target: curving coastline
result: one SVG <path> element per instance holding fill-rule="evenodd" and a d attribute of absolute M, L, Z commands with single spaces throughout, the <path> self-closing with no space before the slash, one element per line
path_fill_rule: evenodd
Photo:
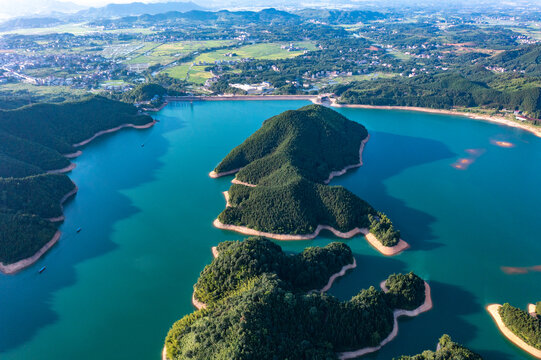
<path fill-rule="evenodd" d="M 541 350 L 537 349 L 530 345 L 529 345 L 516 335 L 506 326 L 501 317 L 499 313 L 499 310 L 502 305 L 498 304 L 491 304 L 486 307 L 486 309 L 489 313 L 495 322 L 501 333 L 510 341 L 515 345 L 528 353 L 536 358 L 541 359 Z"/>
<path fill-rule="evenodd" d="M 541 138 L 541 128 L 538 128 L 497 116 L 493 116 L 462 112 L 455 110 L 436 109 L 419 107 L 403 106 L 383 106 L 373 105 L 351 104 L 338 104 L 334 98 L 331 102 L 331 107 L 342 108 L 378 109 L 385 110 L 403 110 L 439 114 L 465 116 L 471 119 L 486 121 L 503 125 L 522 129 L 531 133 Z"/>
<path fill-rule="evenodd" d="M 58 241 L 61 235 L 61 231 L 57 231 L 51 240 L 32 256 L 21 260 L 14 263 L 5 265 L 0 262 L 0 271 L 6 274 L 13 274 L 33 264 Z M 152 126 L 157 122 L 154 120 L 148 124 L 142 125 L 124 124 L 114 128 L 98 132 L 92 136 L 92 137 L 81 142 L 73 145 L 75 147 L 79 147 L 87 144 L 96 138 L 104 134 L 111 133 L 127 127 L 138 129 L 144 129 Z M 46 171 L 50 174 L 70 172 L 72 170 L 76 167 L 76 163 L 71 163 L 68 167 L 61 169 Z M 72 196 L 78 192 L 78 187 L 74 182 L 75 188 L 69 192 L 59 201 L 61 206 Z M 81 155 L 82 151 L 78 150 L 77 152 L 63 155 L 67 158 L 74 158 Z M 65 220 L 65 215 L 60 215 L 62 216 L 46 219 L 51 222 L 57 222 Z"/>
<path fill-rule="evenodd" d="M 44 245 L 41 249 L 32 256 L 18 261 L 14 263 L 6 265 L 0 262 L 0 271 L 5 274 L 13 274 L 33 264 L 58 241 L 61 235 L 61 231 L 57 231 L 49 242 Z"/>
<path fill-rule="evenodd" d="M 71 163 L 69 166 L 59 169 L 50 170 L 45 173 L 49 174 L 60 174 L 69 172 L 76 168 L 76 164 L 75 163 Z"/>
<path fill-rule="evenodd" d="M 314 291 L 318 291 L 321 293 L 327 292 L 338 278 L 344 276 L 348 270 L 356 268 L 357 265 L 355 257 L 353 257 L 353 262 L 350 264 L 344 265 L 340 271 L 334 274 L 329 278 L 328 282 L 322 289 L 318 290 L 311 290 Z"/>
<path fill-rule="evenodd" d="M 73 143 L 73 147 L 80 147 L 87 144 L 102 135 L 115 132 L 124 128 L 144 129 L 152 127 L 156 122 L 154 119 L 152 122 L 142 125 L 137 125 L 126 123 L 128 124 L 123 124 L 111 129 L 100 131 L 96 133 L 91 137 L 78 143 L 74 144 Z"/>
<path fill-rule="evenodd" d="M 209 177 L 213 178 L 217 178 L 233 174 L 239 171 L 242 168 L 238 168 L 229 171 L 218 173 L 217 174 L 214 170 L 209 173 Z"/>
<path fill-rule="evenodd" d="M 75 183 L 71 182 L 74 184 L 75 188 L 71 191 L 64 195 L 60 202 L 59 201 L 62 210 L 63 212 L 63 205 L 71 196 L 75 195 L 78 191 L 78 187 Z M 66 218 L 65 217 L 64 215 L 60 215 L 62 216 L 46 219 L 49 220 L 51 222 L 57 222 L 62 221 Z"/>
<path fill-rule="evenodd" d="M 242 226 L 224 224 L 217 219 L 215 219 L 213 224 L 216 228 L 233 231 L 246 235 L 261 236 L 277 240 L 289 241 L 306 240 L 311 240 L 317 237 L 322 230 L 329 230 L 336 236 L 341 238 L 348 239 L 358 234 L 363 234 L 374 248 L 386 256 L 394 256 L 409 248 L 409 244 L 401 239 L 398 244 L 392 247 L 387 247 L 382 245 L 373 234 L 371 234 L 367 228 L 355 228 L 347 232 L 341 232 L 328 225 L 318 225 L 316 229 L 313 233 L 309 234 L 296 235 L 292 234 L 277 234 L 259 231 Z"/>
<path fill-rule="evenodd" d="M 79 157 L 82 153 L 82 151 L 80 150 L 77 151 L 73 153 L 65 154 L 62 155 L 65 157 L 69 159 L 75 158 Z"/>
<path fill-rule="evenodd" d="M 349 170 L 355 168 L 361 167 L 363 165 L 362 156 L 364 149 L 365 145 L 368 141 L 370 138 L 370 134 L 368 134 L 366 138 L 362 140 L 360 147 L 359 154 L 359 163 L 346 166 L 346 167 L 341 170 L 337 171 L 332 171 L 329 175 L 328 179 L 323 182 L 327 184 L 335 177 L 340 176 L 344 174 Z"/>
<path fill-rule="evenodd" d="M 414 317 L 424 312 L 428 311 L 432 309 L 433 305 L 431 297 L 431 290 L 429 285 L 425 280 L 425 301 L 422 305 L 417 308 L 413 310 L 408 310 L 398 309 L 393 312 L 394 322 L 393 329 L 391 333 L 377 346 L 373 347 L 368 347 L 353 351 L 343 352 L 337 354 L 340 360 L 351 359 L 359 357 L 379 350 L 385 345 L 394 339 L 398 334 L 398 318 L 402 316 Z M 382 290 L 386 292 L 386 287 Z"/>

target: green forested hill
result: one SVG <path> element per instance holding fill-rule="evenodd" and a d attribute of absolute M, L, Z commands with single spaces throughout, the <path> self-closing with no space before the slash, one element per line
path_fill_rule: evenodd
<path fill-rule="evenodd" d="M 338 85 L 332 89 L 339 96 L 341 102 L 349 104 L 360 104 L 390 106 L 410 106 L 443 109 L 450 109 L 454 107 L 463 107 L 467 108 L 483 106 L 498 109 L 503 108 L 521 110 L 533 117 L 537 118 L 541 116 L 541 93 L 538 87 L 525 87 L 519 90 L 513 91 L 494 88 L 476 78 L 480 74 L 476 72 L 467 76 L 457 73 L 448 73 L 433 75 L 422 75 L 410 78 L 381 79 L 377 82 L 366 81 L 353 83 L 348 85 Z M 494 81 L 493 77 L 489 73 L 489 78 L 481 80 Z"/>
<path fill-rule="evenodd" d="M 323 288 L 332 274 L 339 272 L 342 267 L 353 262 L 353 256 L 349 246 L 339 242 L 332 243 L 323 248 L 317 247 L 306 248 L 303 252 L 295 255 L 286 255 L 280 247 L 269 240 L 263 238 L 253 237 L 240 242 L 221 242 L 218 247 L 219 257 L 203 270 L 195 287 L 195 298 L 204 303 L 215 302 L 227 296 L 238 289 L 245 281 L 265 273 L 276 273 L 289 287 L 293 286 L 304 291 Z"/>
<path fill-rule="evenodd" d="M 507 303 L 506 303 L 499 309 L 499 313 L 506 327 L 528 344 L 536 348 L 541 350 L 541 319 L 535 318 L 525 311 L 518 308 L 514 307 Z"/>
<path fill-rule="evenodd" d="M 452 341 L 448 335 L 443 335 L 440 339 L 438 344 L 438 348 L 435 352 L 429 350 L 425 351 L 421 354 L 416 355 L 412 356 L 402 356 L 396 360 L 482 360 L 481 356 L 464 347 L 463 346 Z"/>
<path fill-rule="evenodd" d="M 517 71 L 523 71 L 530 75 L 537 76 L 541 76 L 541 44 L 534 44 L 528 46 L 504 52 L 495 56 L 491 61 L 497 65 Z"/>
<path fill-rule="evenodd" d="M 362 290 L 348 301 L 340 301 L 332 296 L 318 292 L 306 293 L 307 285 L 319 271 L 322 276 L 330 273 L 319 270 L 327 268 L 329 262 L 338 264 L 352 254 L 345 244 L 335 245 L 321 249 L 309 249 L 298 255 L 296 260 L 289 259 L 284 262 L 269 254 L 282 256 L 280 248 L 270 242 L 259 239 L 251 239 L 250 244 L 228 243 L 219 246 L 219 256 L 202 273 L 196 288 L 209 279 L 210 275 L 235 285 L 222 287 L 216 296 L 207 303 L 207 308 L 188 315 L 175 323 L 169 332 L 165 342 L 168 359 L 337 359 L 336 353 L 379 344 L 393 329 L 393 300 L 382 291 L 372 287 Z M 296 275 L 287 269 L 300 260 L 306 270 L 316 272 L 297 284 L 292 283 L 290 277 Z M 404 293 L 411 292 L 410 286 L 415 287 L 423 285 L 423 280 L 412 274 L 409 281 L 404 279 Z M 399 301 L 411 308 L 419 307 L 425 300 L 424 296 L 417 298 L 405 297 Z M 311 256 L 322 251 L 324 256 Z M 401 295 L 397 291 L 392 297 Z M 401 279 L 402 275 L 394 275 Z"/>
<path fill-rule="evenodd" d="M 74 152 L 73 144 L 80 142 L 103 130 L 108 129 L 127 123 L 138 125 L 145 124 L 151 121 L 150 117 L 139 115 L 137 109 L 129 104 L 111 100 L 99 96 L 80 101 L 57 104 L 39 104 L 28 106 L 14 110 L 0 110 L 0 130 L 17 137 L 43 145 L 64 154 Z"/>
<path fill-rule="evenodd" d="M 77 150 L 71 145 L 85 140 L 100 131 L 116 127 L 124 123 L 137 124 L 145 124 L 151 121 L 151 117 L 139 115 L 136 108 L 130 105 L 100 97 L 94 97 L 82 101 L 58 104 L 40 104 L 23 107 L 15 110 L 0 110 L 0 262 L 7 264 L 12 263 L 32 255 L 51 239 L 58 225 L 45 219 L 62 216 L 60 200 L 76 187 L 65 174 L 48 174 L 47 171 L 64 168 L 70 165 L 70 161 L 61 154 L 73 153 Z"/>
<path fill-rule="evenodd" d="M 265 121 L 261 128 L 240 145 L 231 151 L 214 170 L 218 173 L 241 168 L 235 179 L 258 186 L 233 185 L 229 192 L 231 207 L 227 207 L 219 216 L 221 223 L 248 227 L 260 231 L 281 234 L 305 234 L 314 232 L 319 224 L 328 225 L 345 233 L 356 227 L 369 227 L 384 245 L 391 246 L 398 244 L 399 234 L 385 215 L 376 211 L 367 203 L 343 187 L 326 185 L 325 181 L 332 171 L 340 170 L 347 166 L 359 163 L 359 151 L 361 142 L 369 136 L 365 128 L 330 109 L 319 105 L 310 105 L 297 110 L 284 112 Z"/>

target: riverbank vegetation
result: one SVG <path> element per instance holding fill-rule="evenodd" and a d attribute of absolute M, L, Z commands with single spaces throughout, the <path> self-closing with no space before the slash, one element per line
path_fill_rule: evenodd
<path fill-rule="evenodd" d="M 503 322 L 507 328 L 520 338 L 527 344 L 532 346 L 537 349 L 541 350 L 541 319 L 532 317 L 528 312 L 512 306 L 508 303 L 506 303 L 498 309 Z"/>
<path fill-rule="evenodd" d="M 396 360 L 482 360 L 481 356 L 473 352 L 460 344 L 453 342 L 449 335 L 443 335 L 440 339 L 436 351 L 427 350 L 420 354 L 412 356 L 402 356 Z"/>
<path fill-rule="evenodd" d="M 32 255 L 49 241 L 57 230 L 59 222 L 52 223 L 48 218 L 60 218 L 62 214 L 62 207 L 60 203 L 68 193 L 74 192 L 76 186 L 66 175 L 49 173 L 49 171 L 67 168 L 71 162 L 61 154 L 75 153 L 78 149 L 72 145 L 91 137 L 97 132 L 113 128 L 126 123 L 138 125 L 147 124 L 153 120 L 149 117 L 138 114 L 137 109 L 131 105 L 99 97 L 94 97 L 81 101 L 58 104 L 40 104 L 27 106 L 14 110 L 0 110 L 0 194 L 0 262 L 7 264 L 16 262 Z"/>
<path fill-rule="evenodd" d="M 283 261 L 283 254 L 277 259 L 269 254 L 281 254 L 280 248 L 265 239 L 250 239 L 248 245 L 236 242 L 218 246 L 219 257 L 203 271 L 198 284 L 207 282 L 210 274 L 217 279 L 223 279 L 232 285 L 222 287 L 223 295 L 208 297 L 207 308 L 188 315 L 174 324 L 168 334 L 165 342 L 167 358 L 172 359 L 195 359 L 224 358 L 248 359 L 252 358 L 265 359 L 337 359 L 337 352 L 378 345 L 392 331 L 394 322 L 392 303 L 404 293 L 399 302 L 412 309 L 421 305 L 425 299 L 412 299 L 405 294 L 411 291 L 410 287 L 424 284 L 423 279 L 404 284 L 400 291 L 396 291 L 392 296 L 372 287 L 362 290 L 348 301 L 340 301 L 331 295 L 305 291 L 313 285 L 312 280 L 331 271 L 327 266 L 329 260 L 338 265 L 345 259 L 350 260 L 351 253 L 347 245 L 332 244 L 319 250 L 311 249 L 297 255 L 285 255 L 296 260 L 285 260 L 286 268 L 300 263 L 303 270 L 316 272 L 301 280 L 291 281 L 291 274 L 275 262 Z"/>
<path fill-rule="evenodd" d="M 284 112 L 265 121 L 260 129 L 228 154 L 215 169 L 216 174 L 242 168 L 235 177 L 239 181 L 257 186 L 251 187 L 235 183 L 229 190 L 229 206 L 218 217 L 221 223 L 246 227 L 259 231 L 278 234 L 312 234 L 319 224 L 328 225 L 342 232 L 347 232 L 355 228 L 370 228 L 385 246 L 393 246 L 398 243 L 400 234 L 385 215 L 375 210 L 367 203 L 343 187 L 325 185 L 330 173 L 360 163 L 360 150 L 362 142 L 367 139 L 368 133 L 362 125 L 351 121 L 331 109 L 317 105 L 310 105 L 297 110 Z"/>

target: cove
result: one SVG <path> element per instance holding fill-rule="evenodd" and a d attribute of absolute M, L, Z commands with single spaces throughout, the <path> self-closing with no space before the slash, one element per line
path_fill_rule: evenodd
<path fill-rule="evenodd" d="M 211 248 L 222 241 L 240 239 L 241 235 L 213 228 L 212 222 L 225 205 L 221 191 L 229 189 L 231 177 L 212 179 L 207 174 L 235 146 L 260 127 L 263 120 L 282 111 L 307 105 L 306 101 L 227 101 L 219 102 L 171 103 L 153 117 L 161 122 L 145 131 L 127 130 L 101 138 L 83 148 L 83 155 L 75 160 L 77 167 L 70 175 L 80 188 L 78 195 L 66 205 L 63 236 L 58 244 L 33 266 L 14 276 L 0 276 L 0 358 L 5 359 L 158 359 L 166 333 L 175 320 L 192 311 L 191 294 L 199 273 L 212 259 Z M 366 286 L 377 285 L 391 273 L 413 271 L 431 283 L 434 309 L 411 320 L 401 319 L 399 337 L 368 359 L 385 359 L 433 348 L 443 332 L 489 359 L 531 359 L 503 338 L 484 309 L 485 304 L 509 302 L 523 308 L 541 294 L 541 272 L 507 275 L 500 267 L 527 267 L 541 264 L 538 228 L 538 205 L 541 201 L 541 139 L 521 130 L 454 116 L 398 111 L 337 108 L 338 112 L 366 126 L 371 136 L 363 155 L 364 166 L 332 180 L 332 184 L 341 184 L 389 215 L 412 248 L 391 259 L 378 254 L 361 236 L 345 241 L 355 253 L 358 267 L 332 286 L 331 293 L 345 299 Z M 292 251 L 340 240 L 324 232 L 317 240 L 279 243 L 285 250 Z M 465 170 L 452 166 L 467 159 Z M 39 276 L 37 270 L 46 264 L 48 269 Z M 500 147 L 501 142 L 511 143 L 514 147 Z"/>

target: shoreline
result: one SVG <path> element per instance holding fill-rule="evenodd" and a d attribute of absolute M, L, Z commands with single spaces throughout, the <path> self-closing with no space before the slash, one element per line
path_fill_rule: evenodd
<path fill-rule="evenodd" d="M 225 172 L 217 173 L 214 170 L 209 173 L 209 177 L 213 178 L 217 178 L 233 174 L 241 170 L 241 168 L 237 168 L 237 169 L 230 170 Z"/>
<path fill-rule="evenodd" d="M 59 203 L 60 203 L 61 209 L 63 213 L 63 205 L 71 196 L 75 195 L 78 191 L 79 190 L 77 185 L 72 181 L 72 182 L 74 185 L 75 186 L 74 189 L 69 192 L 62 197 Z M 66 216 L 62 215 L 61 216 L 53 218 L 48 218 L 47 220 L 51 221 L 49 222 L 55 222 L 62 221 L 66 218 L 64 217 Z"/>
<path fill-rule="evenodd" d="M 353 255 L 353 261 L 351 264 L 347 264 L 343 266 L 339 272 L 335 273 L 329 278 L 328 282 L 322 289 L 318 290 L 313 290 L 311 291 L 316 292 L 318 291 L 321 293 L 327 292 L 338 278 L 345 276 L 346 272 L 349 270 L 356 268 L 357 265 L 355 257 Z"/>
<path fill-rule="evenodd" d="M 77 151 L 73 153 L 65 154 L 61 155 L 65 157 L 67 157 L 65 158 L 71 159 L 79 157 L 82 153 L 82 151 L 80 150 Z"/>
<path fill-rule="evenodd" d="M 204 303 L 200 301 L 195 298 L 195 288 L 192 294 L 192 305 L 199 310 L 200 310 L 207 307 L 208 306 Z M 218 257 L 219 253 L 217 249 L 217 246 L 213 246 L 212 248 L 211 246 L 211 251 L 214 258 L 215 259 Z"/>
<path fill-rule="evenodd" d="M 328 179 L 324 181 L 325 184 L 329 184 L 331 180 L 335 177 L 337 177 L 343 175 L 348 171 L 351 169 L 357 168 L 362 166 L 363 164 L 362 156 L 363 154 L 364 148 L 366 144 L 369 140 L 370 138 L 370 134 L 368 134 L 366 138 L 361 141 L 361 143 L 359 153 L 359 163 L 357 164 L 349 165 L 338 171 L 332 171 L 329 175 Z"/>
<path fill-rule="evenodd" d="M 256 236 L 261 236 L 277 240 L 290 241 L 311 240 L 317 237 L 322 230 L 329 230 L 336 236 L 344 239 L 348 239 L 358 234 L 363 234 L 372 246 L 381 253 L 386 256 L 394 256 L 409 248 L 409 244 L 402 240 L 396 245 L 392 247 L 387 247 L 382 245 L 373 234 L 371 234 L 367 228 L 359 228 L 357 227 L 347 232 L 341 232 L 328 225 L 318 225 L 314 233 L 301 235 L 285 234 L 276 234 L 259 231 L 242 226 L 230 225 L 221 223 L 219 219 L 215 219 L 213 225 L 218 229 L 234 231 L 245 235 Z M 373 244 L 374 241 L 376 245 Z"/>
<path fill-rule="evenodd" d="M 43 246 L 40 250 L 30 257 L 23 259 L 11 264 L 5 265 L 0 262 L 0 270 L 2 273 L 10 275 L 16 273 L 33 264 L 53 246 L 57 243 L 61 235 L 61 233 L 58 229 L 57 232 L 53 235 L 52 239 Z"/>
<path fill-rule="evenodd" d="M 69 172 L 76 168 L 76 163 L 72 163 L 68 166 L 60 169 L 50 170 L 49 170 L 45 173 L 48 174 L 61 174 Z"/>
<path fill-rule="evenodd" d="M 120 130 L 124 128 L 145 129 L 152 127 L 156 122 L 156 120 L 153 120 L 153 121 L 143 125 L 137 125 L 126 123 L 110 129 L 100 131 L 96 133 L 91 137 L 78 143 L 71 145 L 74 147 L 80 147 L 85 145 L 89 143 L 98 137 L 103 135 L 106 134 L 115 132 Z"/>
<path fill-rule="evenodd" d="M 494 116 L 463 112 L 456 110 L 436 109 L 420 107 L 406 106 L 365 105 L 361 104 L 339 104 L 334 101 L 331 103 L 331 107 L 342 108 L 374 109 L 381 110 L 400 110 L 420 112 L 449 115 L 455 115 L 467 117 L 471 119 L 485 121 L 497 124 L 521 129 L 531 133 L 538 137 L 541 137 L 541 128 L 538 129 L 534 127 L 507 119 L 500 116 Z"/>
<path fill-rule="evenodd" d="M 408 310 L 398 309 L 393 311 L 394 322 L 393 329 L 389 335 L 377 346 L 373 347 L 368 347 L 357 350 L 345 352 L 341 352 L 337 354 L 339 359 L 343 360 L 356 358 L 367 354 L 375 352 L 379 350 L 384 346 L 395 338 L 398 334 L 398 318 L 402 316 L 414 317 L 424 312 L 426 312 L 432 309 L 433 305 L 431 297 L 431 290 L 429 285 L 425 280 L 425 301 L 422 305 L 417 308 L 413 310 Z"/>
<path fill-rule="evenodd" d="M 57 243 L 62 233 L 58 230 L 54 235 L 52 239 L 40 249 L 32 256 L 18 261 L 14 263 L 5 265 L 0 262 L 0 272 L 7 274 L 13 274 L 33 264 L 50 249 L 53 245 Z M 92 137 L 81 142 L 73 145 L 75 147 L 84 146 L 96 138 L 104 134 L 111 133 L 127 127 L 138 129 L 144 129 L 149 128 L 157 122 L 154 120 L 147 124 L 143 125 L 123 124 L 117 127 L 110 129 L 101 131 L 93 135 Z M 64 196 L 60 201 L 61 207 L 65 201 L 78 192 L 78 187 L 74 182 L 75 188 Z M 60 171 L 65 172 L 70 171 L 76 167 L 76 163 L 72 163 L 71 165 L 63 169 L 55 170 L 51 170 L 55 173 Z M 74 158 L 81 155 L 83 151 L 79 150 L 74 153 L 66 154 L 62 155 L 68 158 Z M 63 221 L 66 217 L 63 215 L 55 218 L 45 219 L 54 222 Z"/>
<path fill-rule="evenodd" d="M 516 346 L 533 356 L 541 360 L 541 350 L 537 349 L 530 345 L 525 342 L 508 328 L 503 321 L 499 313 L 499 310 L 502 305 L 498 304 L 491 304 L 486 307 L 486 309 L 492 317 L 501 333 L 511 342 Z"/>

